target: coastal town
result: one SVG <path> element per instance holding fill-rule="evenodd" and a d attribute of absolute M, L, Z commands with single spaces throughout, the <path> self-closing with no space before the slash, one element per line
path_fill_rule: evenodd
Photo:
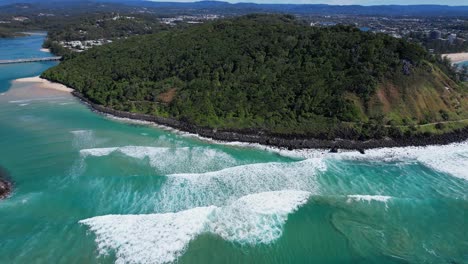
<path fill-rule="evenodd" d="M 456 18 L 446 17 L 442 18 L 412 17 L 397 17 L 375 16 L 354 16 L 337 15 L 333 16 L 303 17 L 313 26 L 320 26 L 324 27 L 338 25 L 350 25 L 355 26 L 364 31 L 387 34 L 397 38 L 402 38 L 419 43 L 424 46 L 432 53 L 446 53 L 468 51 L 468 19 L 464 18 Z"/>
<path fill-rule="evenodd" d="M 130 30 L 126 32 L 126 35 L 108 38 L 89 39 L 87 30 L 77 29 L 81 39 L 69 40 L 63 40 L 57 41 L 61 46 L 75 52 L 81 52 L 89 49 L 95 46 L 100 46 L 111 43 L 115 40 L 128 38 L 126 37 L 136 35 L 140 35 L 141 32 L 134 32 Z M 199 24 L 210 21 L 222 18 L 224 16 L 213 14 L 207 14 L 205 15 L 183 15 L 157 18 L 157 21 L 164 25 L 171 27 Z M 133 16 L 123 16 L 119 14 L 116 14 L 105 19 L 97 19 L 95 25 L 96 28 L 105 27 L 105 20 L 117 21 L 123 24 L 130 20 L 133 24 L 136 21 L 147 22 L 140 17 L 136 18 Z M 152 26 L 148 24 L 145 28 L 148 32 L 152 32 Z"/>
<path fill-rule="evenodd" d="M 426 19 L 411 18 L 391 19 L 384 17 L 357 17 L 325 16 L 324 17 L 308 18 L 311 26 L 325 27 L 337 25 L 349 25 L 358 27 L 360 30 L 369 32 L 386 34 L 396 38 L 403 38 L 410 41 L 418 43 L 425 47 L 431 53 L 437 54 L 458 53 L 468 51 L 468 20 L 450 19 L 431 21 L 431 23 Z M 160 18 L 160 23 L 173 27 L 180 26 L 188 26 L 222 18 L 223 16 L 212 14 L 207 15 L 193 16 L 179 16 Z M 60 45 L 75 52 L 81 52 L 93 47 L 111 43 L 120 37 L 110 39 L 106 38 L 83 40 L 58 41 Z M 466 57 L 453 57 L 449 56 L 455 63 L 466 60 Z M 80 31 L 80 34 L 84 35 L 88 32 Z M 125 17 L 120 19 L 122 20 L 134 18 Z M 127 35 L 134 35 L 131 31 Z"/>
<path fill-rule="evenodd" d="M 51 6 L 46 5 L 40 8 L 30 4 L 18 4 L 9 6 L 4 10 L 0 10 L 0 35 L 5 37 L 14 32 L 31 30 L 40 26 L 50 28 L 48 39 L 68 50 L 81 52 L 90 48 L 107 44 L 119 39 L 123 39 L 136 35 L 152 34 L 171 28 L 183 28 L 215 20 L 232 17 L 244 14 L 252 8 L 258 8 L 259 12 L 281 13 L 279 7 L 271 6 L 267 7 L 244 5 L 236 5 L 234 9 L 222 2 L 203 2 L 189 6 L 179 5 L 157 4 L 141 6 L 128 6 L 108 3 L 104 4 L 94 4 L 71 11 L 56 10 Z M 353 14 L 354 10 L 348 12 L 344 9 L 338 12 L 326 11 L 321 12 L 314 9 L 307 11 L 299 9 L 290 9 L 290 14 L 314 27 L 326 27 L 338 25 L 343 25 L 356 27 L 363 31 L 385 34 L 420 44 L 431 53 L 440 54 L 468 52 L 468 16 L 462 12 L 441 16 L 439 12 L 447 12 L 442 10 L 425 13 L 406 13 L 402 10 L 401 15 L 389 9 L 388 14 L 376 12 L 372 14 Z M 56 22 L 67 18 L 67 23 L 63 24 Z"/>
<path fill-rule="evenodd" d="M 312 26 L 325 27 L 340 25 L 354 26 L 364 31 L 387 34 L 396 38 L 401 38 L 421 44 L 431 53 L 440 54 L 464 52 L 468 51 L 468 17 L 446 17 L 390 16 L 342 15 L 338 14 L 328 15 L 314 15 L 294 14 L 297 18 L 307 22 Z M 170 27 L 185 27 L 232 16 L 222 11 L 215 13 L 208 13 L 200 11 L 195 11 L 184 15 L 159 14 L 147 8 L 139 8 L 134 10 L 94 16 L 90 17 L 83 21 L 78 20 L 67 26 L 57 28 L 62 34 L 55 36 L 51 32 L 49 37 L 65 48 L 73 51 L 80 52 L 95 46 L 99 46 L 110 43 L 117 39 L 124 38 L 134 35 L 150 34 L 158 31 L 165 26 Z M 49 21 L 61 16 L 50 11 L 46 12 L 41 11 L 37 13 L 32 12 L 22 15 L 10 16 L 0 13 L 0 34 L 9 28 L 22 27 L 43 21 Z"/>

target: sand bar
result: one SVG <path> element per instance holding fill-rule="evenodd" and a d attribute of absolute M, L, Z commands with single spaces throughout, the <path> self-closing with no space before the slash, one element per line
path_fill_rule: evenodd
<path fill-rule="evenodd" d="M 13 83 L 28 83 L 37 84 L 38 87 L 43 88 L 56 90 L 66 92 L 71 92 L 74 90 L 62 84 L 51 82 L 45 79 L 41 78 L 40 79 L 40 75 L 35 77 L 22 78 L 14 80 Z"/>
<path fill-rule="evenodd" d="M 463 52 L 465 53 L 458 53 L 442 54 L 442 57 L 446 57 L 450 59 L 452 63 L 457 63 L 465 61 L 468 61 L 468 52 Z"/>

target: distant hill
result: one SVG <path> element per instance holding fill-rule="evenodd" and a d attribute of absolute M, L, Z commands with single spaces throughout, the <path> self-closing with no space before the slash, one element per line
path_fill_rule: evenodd
<path fill-rule="evenodd" d="M 339 6 L 335 5 L 313 4 L 263 4 L 243 3 L 231 4 L 226 2 L 216 1 L 205 1 L 184 3 L 170 2 L 157 2 L 138 0 L 56 0 L 49 1 L 36 0 L 0 0 L 0 6 L 18 3 L 32 3 L 42 7 L 59 8 L 62 6 L 79 5 L 97 3 L 110 3 L 141 7 L 154 8 L 157 13 L 181 13 L 188 12 L 211 13 L 223 13 L 233 15 L 246 14 L 256 12 L 267 12 L 296 14 L 333 15 L 341 14 L 352 15 L 369 15 L 392 16 L 439 16 L 462 17 L 468 17 L 468 6 L 424 5 L 387 5 L 371 6 L 349 5 Z"/>
<path fill-rule="evenodd" d="M 10 3 L 2 5 L 0 0 L 0 15 L 6 16 L 17 15 L 36 15 L 39 13 L 53 13 L 56 15 L 62 15 L 104 12 L 130 12 L 136 9 L 135 6 L 116 3 L 103 3 L 92 1 L 72 0 L 66 1 L 44 1 L 28 0 L 20 1 L 20 3 Z"/>
<path fill-rule="evenodd" d="M 330 15 L 338 14 L 357 15 L 372 15 L 395 16 L 459 16 L 468 17 L 468 6 L 425 5 L 382 5 L 374 6 L 344 5 L 340 6 L 336 5 L 316 4 L 265 4 L 243 3 L 231 4 L 226 2 L 210 1 L 205 1 L 190 3 L 155 2 L 145 1 L 131 1 L 127 2 L 123 1 L 118 2 L 141 5 L 151 7 L 166 8 L 170 8 L 174 11 L 178 9 L 180 10 L 189 9 L 202 10 L 207 12 L 220 11 L 231 13 L 274 12 L 280 13 L 301 14 Z"/>
<path fill-rule="evenodd" d="M 131 38 L 87 51 L 43 73 L 45 78 L 71 86 L 95 103 L 115 109 L 171 118 L 202 127 L 217 129 L 262 131 L 276 135 L 325 137 L 372 138 L 387 135 L 400 136 L 404 133 L 413 133 L 413 125 L 464 119 L 468 118 L 468 96 L 467 89 L 449 77 L 452 73 L 443 62 L 438 60 L 419 46 L 386 35 L 362 32 L 355 28 L 340 26 L 324 28 L 309 27 L 298 22 L 291 16 L 250 15 L 245 17 L 217 21 L 190 28 Z M 439 132 L 444 131 L 444 125 L 440 125 Z"/>

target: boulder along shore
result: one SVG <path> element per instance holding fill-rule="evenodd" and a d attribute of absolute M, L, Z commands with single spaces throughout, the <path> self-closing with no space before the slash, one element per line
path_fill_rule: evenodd
<path fill-rule="evenodd" d="M 8 176 L 7 172 L 3 169 L 0 166 L 0 200 L 6 198 L 11 193 L 12 189 L 12 184 L 11 182 L 7 180 Z"/>
<path fill-rule="evenodd" d="M 109 114 L 118 117 L 151 122 L 180 130 L 216 140 L 234 142 L 256 143 L 280 148 L 295 149 L 329 149 L 335 153 L 338 149 L 357 150 L 364 154 L 364 150 L 373 148 L 396 147 L 414 146 L 443 145 L 468 140 L 468 128 L 449 133 L 438 135 L 411 137 L 396 139 L 384 138 L 386 139 L 373 139 L 364 141 L 343 139 L 328 140 L 300 137 L 295 135 L 283 136 L 279 137 L 261 132 L 249 131 L 231 131 L 199 127 L 185 122 L 169 118 L 160 117 L 144 114 L 140 114 L 121 111 L 93 103 L 76 90 L 71 93 L 78 98 L 93 110 L 99 113 Z"/>

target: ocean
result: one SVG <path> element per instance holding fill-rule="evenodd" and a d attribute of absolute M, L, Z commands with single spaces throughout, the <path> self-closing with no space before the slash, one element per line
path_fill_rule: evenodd
<path fill-rule="evenodd" d="M 31 83 L 10 83 L 16 78 L 36 76 L 57 62 L 0 65 L 0 166 L 7 170 L 15 186 L 11 197 L 0 201 L 0 263 L 180 263 L 468 263 L 468 142 L 439 146 L 368 150 L 365 155 L 354 152 L 329 153 L 325 150 L 288 151 L 248 144 L 215 142 L 142 122 L 132 122 L 95 113 L 68 93 L 41 88 Z M 17 39 L 0 39 L 0 59 L 51 55 L 39 51 L 44 36 L 36 35 Z"/>
<path fill-rule="evenodd" d="M 463 67 L 461 66 L 467 65 L 468 67 L 468 61 L 462 61 L 464 62 L 457 63 L 457 65 Z"/>

